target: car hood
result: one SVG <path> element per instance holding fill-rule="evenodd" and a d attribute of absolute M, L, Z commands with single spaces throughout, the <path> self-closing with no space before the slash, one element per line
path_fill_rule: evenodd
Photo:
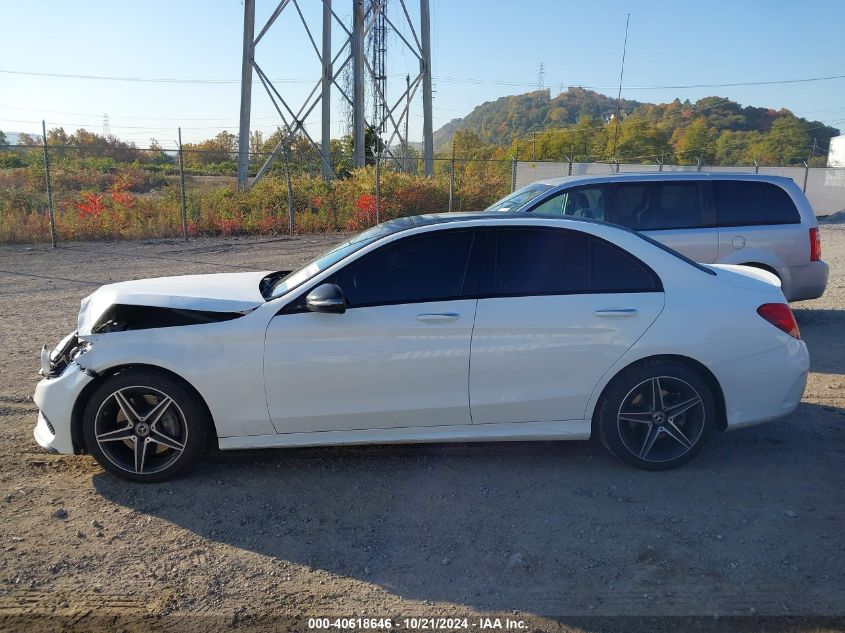
<path fill-rule="evenodd" d="M 100 318 L 112 305 L 144 306 L 170 309 L 228 313 L 247 312 L 266 302 L 259 289 L 259 283 L 270 271 L 254 272 L 190 275 L 144 279 L 104 285 L 82 300 L 77 324 L 79 337 L 90 334 Z"/>

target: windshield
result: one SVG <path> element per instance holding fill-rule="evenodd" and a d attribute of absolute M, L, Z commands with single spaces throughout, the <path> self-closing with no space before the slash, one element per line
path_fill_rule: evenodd
<path fill-rule="evenodd" d="M 413 225 L 413 222 L 404 222 L 405 218 L 378 225 L 359 234 L 331 249 L 304 267 L 288 274 L 277 280 L 269 291 L 264 293 L 267 300 L 278 298 L 311 279 L 318 274 L 359 250 L 379 239 Z"/>
<path fill-rule="evenodd" d="M 515 191 L 487 208 L 484 212 L 502 212 L 515 211 L 520 207 L 552 188 L 552 185 L 537 183 L 533 183 Z"/>

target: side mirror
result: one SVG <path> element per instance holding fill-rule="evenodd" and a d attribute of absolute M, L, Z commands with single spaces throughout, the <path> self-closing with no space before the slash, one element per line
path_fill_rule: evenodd
<path fill-rule="evenodd" d="M 306 306 L 309 311 L 316 312 L 341 314 L 346 311 L 347 303 L 342 291 L 340 287 L 332 283 L 325 283 L 313 289 L 306 297 Z"/>

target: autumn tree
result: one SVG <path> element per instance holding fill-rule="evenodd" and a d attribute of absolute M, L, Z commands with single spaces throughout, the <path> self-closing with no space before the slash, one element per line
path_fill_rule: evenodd
<path fill-rule="evenodd" d="M 778 117 L 772 125 L 771 130 L 762 141 L 762 147 L 768 162 L 785 165 L 797 163 L 803 160 L 808 155 L 808 135 L 802 123 L 793 115 Z"/>
<path fill-rule="evenodd" d="M 195 144 L 187 143 L 182 145 L 186 164 L 192 167 L 199 167 L 236 161 L 238 140 L 236 135 L 224 130 L 212 138 Z"/>
<path fill-rule="evenodd" d="M 715 139 L 712 131 L 703 117 L 699 117 L 688 126 L 676 130 L 672 137 L 672 142 L 677 160 L 682 164 L 695 164 L 699 161 L 703 164 L 712 164 L 715 157 Z"/>
<path fill-rule="evenodd" d="M 632 114 L 619 124 L 619 137 L 617 147 L 617 155 L 621 162 L 647 162 L 652 163 L 666 160 L 671 156 L 672 148 L 669 143 L 668 134 L 654 126 L 651 122 Z M 612 137 L 606 154 L 611 157 L 612 149 Z"/>

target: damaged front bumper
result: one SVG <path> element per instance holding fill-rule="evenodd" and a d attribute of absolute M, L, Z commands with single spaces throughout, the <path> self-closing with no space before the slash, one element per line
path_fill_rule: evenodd
<path fill-rule="evenodd" d="M 91 345 L 79 338 L 76 330 L 61 340 L 58 344 L 52 351 L 45 345 L 42 348 L 40 357 L 41 367 L 39 373 L 46 378 L 54 378 L 60 375 L 79 356 L 86 351 Z"/>
<path fill-rule="evenodd" d="M 76 359 L 88 349 L 88 344 L 77 337 L 75 331 L 60 342 L 52 352 L 46 348 L 42 349 L 40 374 L 45 377 L 37 384 L 33 399 L 39 410 L 38 418 L 34 432 L 35 441 L 47 451 L 71 454 L 77 452 L 73 439 L 72 420 L 75 403 L 83 390 L 96 376 L 94 372 L 79 364 Z"/>

